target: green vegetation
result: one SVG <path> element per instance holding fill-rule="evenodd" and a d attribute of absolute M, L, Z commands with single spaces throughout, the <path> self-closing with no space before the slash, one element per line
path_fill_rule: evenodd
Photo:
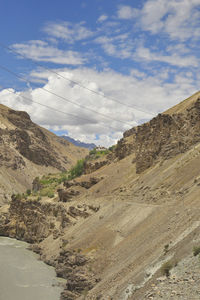
<path fill-rule="evenodd" d="M 27 196 L 31 195 L 31 190 L 29 189 L 28 188 L 26 192 Z"/>
<path fill-rule="evenodd" d="M 15 198 L 20 200 L 29 198 L 31 196 L 39 201 L 43 197 L 47 197 L 52 198 L 55 196 L 54 194 L 59 185 L 63 182 L 74 179 L 77 177 L 81 176 L 84 172 L 84 167 L 86 162 L 90 160 L 94 160 L 102 157 L 112 152 L 116 146 L 114 145 L 108 149 L 98 150 L 95 148 L 89 152 L 89 155 L 82 159 L 77 161 L 76 165 L 72 167 L 69 171 L 61 172 L 63 173 L 55 174 L 49 173 L 48 175 L 44 175 L 40 178 L 36 177 L 33 182 L 33 188 L 32 192 L 31 189 L 27 189 L 26 193 L 25 194 L 21 194 L 13 195 L 13 198 L 15 195 Z"/>
<path fill-rule="evenodd" d="M 114 146 L 110 147 L 109 149 L 102 150 L 97 151 L 96 148 L 95 148 L 89 152 L 89 154 L 86 158 L 86 160 L 94 160 L 104 156 L 110 153 L 111 151 L 112 153 L 112 151 Z M 111 150 L 110 148 L 111 148 L 112 148 Z"/>
<path fill-rule="evenodd" d="M 23 197 L 23 195 L 18 193 L 16 194 L 12 194 L 12 197 L 11 195 L 12 200 L 21 200 Z"/>
<path fill-rule="evenodd" d="M 173 267 L 173 265 L 171 261 L 169 261 L 165 262 L 161 267 L 161 270 L 162 274 L 167 276 L 168 278 L 170 275 L 170 271 Z"/>
<path fill-rule="evenodd" d="M 169 250 L 169 244 L 166 244 L 164 247 L 164 254 L 166 255 Z"/>
<path fill-rule="evenodd" d="M 75 166 L 70 169 L 68 177 L 68 180 L 70 180 L 80 176 L 83 174 L 84 168 L 85 159 L 81 159 L 80 161 L 79 159 Z"/>
<path fill-rule="evenodd" d="M 40 197 L 46 197 L 44 196 L 51 198 L 55 197 L 54 196 L 54 187 L 47 187 L 49 186 L 46 187 L 42 189 L 41 188 L 41 192 L 40 190 L 39 193 Z"/>
<path fill-rule="evenodd" d="M 110 147 L 107 149 L 111 152 L 113 152 L 115 150 L 116 146 L 117 145 L 114 145 Z"/>
<path fill-rule="evenodd" d="M 193 249 L 193 255 L 196 256 L 199 254 L 200 254 L 200 246 L 194 246 Z"/>

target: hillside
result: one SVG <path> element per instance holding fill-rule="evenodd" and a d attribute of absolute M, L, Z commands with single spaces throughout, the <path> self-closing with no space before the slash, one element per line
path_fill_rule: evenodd
<path fill-rule="evenodd" d="M 68 169 L 79 159 L 85 156 L 89 152 L 85 149 L 76 147 L 67 141 L 61 139 L 52 133 L 45 129 L 40 127 L 32 122 L 29 116 L 26 112 L 19 111 L 15 111 L 3 105 L 0 105 L 0 179 L 1 183 L 0 188 L 0 203 L 9 201 L 10 195 L 14 192 L 21 192 L 31 187 L 32 181 L 35 176 L 45 174 L 52 172 L 54 173 Z"/>
<path fill-rule="evenodd" d="M 30 196 L 14 196 L 10 206 L 1 207 L 0 234 L 31 242 L 33 250 L 40 254 L 42 260 L 55 267 L 58 276 L 65 278 L 66 282 L 61 298 L 63 300 L 84 299 L 95 300 L 115 299 L 113 300 L 174 299 L 198 300 L 200 296 L 198 282 L 200 275 L 199 260 L 198 256 L 193 256 L 193 246 L 200 247 L 199 195 L 200 183 L 200 98 L 198 93 L 175 108 L 158 116 L 149 122 L 127 132 L 110 153 L 87 165 L 86 174 L 71 180 L 59 181 L 59 176 L 51 175 L 40 178 L 37 186 Z M 170 262 L 172 268 L 169 277 L 163 276 L 162 271 L 164 262 Z M 42 189 L 53 187 L 55 194 L 54 198 L 42 196 Z"/>

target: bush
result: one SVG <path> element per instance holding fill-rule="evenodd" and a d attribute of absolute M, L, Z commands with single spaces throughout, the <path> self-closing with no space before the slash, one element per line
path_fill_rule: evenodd
<path fill-rule="evenodd" d="M 109 151 L 113 152 L 116 147 L 116 145 L 114 145 L 108 148 Z"/>
<path fill-rule="evenodd" d="M 40 196 L 39 194 L 40 197 L 45 197 L 46 196 L 50 198 L 53 198 L 54 196 L 54 190 L 48 187 L 45 187 L 47 188 L 43 188 L 40 192 Z"/>
<path fill-rule="evenodd" d="M 164 247 L 164 254 L 166 254 L 169 250 L 169 244 L 166 244 Z"/>
<path fill-rule="evenodd" d="M 68 179 L 67 172 L 64 172 L 60 174 L 60 178 L 58 180 L 58 184 L 60 184 Z"/>
<path fill-rule="evenodd" d="M 31 190 L 29 189 L 27 189 L 26 193 L 29 197 L 31 194 Z"/>
<path fill-rule="evenodd" d="M 49 198 L 53 198 L 54 197 L 54 193 L 51 191 L 50 192 L 49 191 L 47 195 Z"/>
<path fill-rule="evenodd" d="M 19 194 L 12 194 L 11 198 L 13 199 L 11 200 L 22 200 L 23 199 L 23 195 L 18 193 Z"/>
<path fill-rule="evenodd" d="M 96 148 L 92 149 L 89 153 L 89 155 L 95 155 L 97 151 L 96 152 Z"/>
<path fill-rule="evenodd" d="M 84 170 L 84 165 L 85 159 L 80 159 L 82 160 L 78 160 L 77 164 L 72 168 L 70 169 L 68 178 L 69 180 L 73 179 L 82 175 Z"/>
<path fill-rule="evenodd" d="M 193 255 L 196 256 L 199 254 L 200 254 L 200 246 L 194 246 L 193 249 Z"/>
<path fill-rule="evenodd" d="M 161 270 L 162 274 L 167 276 L 168 278 L 170 275 L 170 270 L 171 270 L 173 266 L 171 262 L 169 261 L 166 262 L 162 265 Z"/>

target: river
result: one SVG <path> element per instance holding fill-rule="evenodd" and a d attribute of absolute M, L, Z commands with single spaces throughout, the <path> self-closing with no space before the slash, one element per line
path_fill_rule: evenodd
<path fill-rule="evenodd" d="M 28 245 L 26 243 L 15 240 L 10 238 L 0 237 L 0 300 L 59 300 L 60 295 L 62 288 L 58 286 L 58 280 L 56 276 L 55 272 L 53 268 L 38 260 L 38 255 L 26 249 Z"/>

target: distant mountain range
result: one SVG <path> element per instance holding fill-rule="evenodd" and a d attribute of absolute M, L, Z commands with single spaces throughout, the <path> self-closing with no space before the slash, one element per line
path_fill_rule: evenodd
<path fill-rule="evenodd" d="M 65 135 L 61 136 L 61 137 L 70 142 L 76 146 L 86 148 L 90 150 L 91 150 L 97 146 L 93 143 L 85 143 L 78 140 L 76 140 L 68 136 L 64 136 Z"/>

